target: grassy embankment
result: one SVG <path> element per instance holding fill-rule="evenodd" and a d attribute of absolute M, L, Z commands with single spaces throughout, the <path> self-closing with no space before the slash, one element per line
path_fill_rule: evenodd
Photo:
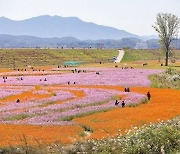
<path fill-rule="evenodd" d="M 125 54 L 123 59 L 122 62 L 126 62 L 141 61 L 147 61 L 156 60 L 158 63 L 160 59 L 160 62 L 164 63 L 165 61 L 164 62 L 165 57 L 165 53 L 161 50 L 139 50 L 129 49 L 125 49 Z M 173 50 L 172 52 L 172 56 L 170 56 L 170 60 L 174 59 L 176 60 L 180 59 L 180 50 Z"/>
<path fill-rule="evenodd" d="M 20 68 L 28 66 L 42 66 L 59 65 L 63 65 L 64 62 L 69 61 L 78 61 L 88 63 L 97 63 L 101 62 L 106 63 L 112 62 L 112 57 L 118 55 L 118 51 L 116 50 L 107 50 L 93 49 L 89 50 L 85 49 L 66 49 L 62 50 L 58 49 L 0 49 L 0 68 Z"/>
<path fill-rule="evenodd" d="M 94 49 L 63 49 L 65 50 L 57 49 L 0 49 L 0 68 L 12 68 L 10 69 L 17 68 L 23 68 L 29 66 L 42 66 L 63 65 L 64 62 L 69 61 L 77 61 L 84 62 L 85 66 L 93 66 L 114 67 L 115 63 L 114 65 L 111 57 L 119 55 L 117 50 L 108 49 L 110 50 L 104 49 L 106 50 Z M 148 65 L 142 68 L 165 68 L 160 66 L 161 63 L 164 63 L 164 58 L 165 60 L 164 53 L 160 50 L 143 50 L 125 49 L 125 54 L 122 60 L 122 64 L 118 64 L 120 66 L 124 66 L 124 65 L 128 66 L 141 67 L 143 63 L 148 63 Z M 176 63 L 172 63 L 170 62 L 170 66 L 176 66 L 180 65 L 180 61 L 179 63 L 177 62 L 180 57 L 180 50 L 175 50 L 177 51 L 173 51 L 173 57 L 170 58 L 170 61 L 176 59 Z M 99 62 L 106 63 L 103 65 L 99 65 Z"/>
<path fill-rule="evenodd" d="M 165 60 L 165 53 L 161 50 L 139 50 L 129 49 L 125 49 L 125 54 L 122 60 L 122 63 L 128 65 L 135 66 L 133 67 L 146 68 L 152 68 L 163 69 L 168 68 L 160 65 L 163 64 L 164 66 Z M 178 65 L 180 68 L 180 50 L 174 50 L 172 51 L 172 55 L 169 59 L 169 66 L 172 67 L 178 68 Z M 144 63 L 147 63 L 147 65 L 143 66 Z M 173 63 L 173 60 L 175 60 L 175 63 Z"/>

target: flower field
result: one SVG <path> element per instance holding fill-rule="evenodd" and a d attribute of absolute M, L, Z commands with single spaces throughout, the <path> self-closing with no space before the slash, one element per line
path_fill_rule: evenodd
<path fill-rule="evenodd" d="M 175 116 L 179 115 L 180 107 L 178 100 L 180 100 L 180 93 L 178 90 L 150 88 L 151 83 L 148 79 L 148 75 L 154 74 L 162 72 L 162 70 L 129 69 L 113 68 L 88 68 L 83 72 L 85 68 L 81 68 L 79 73 L 51 74 L 41 74 L 32 75 L 31 73 L 25 72 L 20 74 L 16 72 L 9 72 L 5 81 L 2 77 L 0 80 L 0 129 L 1 133 L 0 138 L 0 146 L 6 146 L 9 144 L 21 144 L 18 139 L 25 135 L 30 142 L 30 143 L 34 143 L 36 139 L 40 140 L 45 143 L 50 143 L 58 141 L 65 143 L 73 142 L 82 139 L 82 133 L 87 132 L 91 133 L 85 137 L 97 139 L 117 135 L 120 129 L 122 133 L 134 126 L 138 126 L 152 122 L 156 122 L 159 120 L 166 120 Z M 148 102 L 146 96 L 147 91 L 150 91 L 152 95 L 152 99 Z M 124 92 L 124 86 L 130 86 L 130 92 Z M 122 100 L 125 100 L 126 107 L 122 109 L 121 104 Z M 115 99 L 121 102 L 117 105 L 115 105 Z M 16 102 L 18 98 L 21 102 Z"/>
<path fill-rule="evenodd" d="M 145 95 L 134 93 L 128 93 L 112 90 L 93 88 L 86 88 L 66 87 L 68 86 L 62 87 L 55 86 L 53 87 L 47 87 L 47 86 L 38 90 L 34 89 L 31 91 L 23 92 L 23 93 L 7 97 L 1 99 L 1 115 L 0 122 L 3 123 L 19 124 L 48 125 L 60 125 L 69 124 L 71 125 L 75 123 L 71 121 L 69 122 L 63 119 L 71 116 L 75 116 L 89 112 L 96 112 L 107 109 L 111 109 L 115 107 L 114 102 L 114 97 L 117 95 L 125 95 L 126 104 L 130 104 L 136 102 L 141 102 L 145 99 Z M 16 103 L 15 97 L 23 101 L 19 102 L 21 103 Z M 75 91 L 80 94 L 73 93 Z M 26 98 L 27 94 L 30 97 Z M 8 87 L 6 90 L 8 91 Z"/>
<path fill-rule="evenodd" d="M 8 73 L 9 77 L 4 82 L 3 77 L 0 81 L 0 84 L 11 85 L 44 85 L 61 84 L 63 85 L 68 83 L 68 81 L 73 82 L 71 83 L 76 82 L 76 84 L 81 85 L 112 85 L 133 86 L 148 86 L 150 85 L 150 81 L 148 79 L 148 75 L 154 74 L 162 72 L 162 70 L 158 70 L 132 69 L 127 69 L 129 70 L 124 69 L 104 68 L 82 68 L 78 70 L 82 72 L 79 73 L 69 73 L 57 75 L 39 75 L 38 71 L 37 74 L 32 76 L 30 72 L 22 72 L 20 77 L 19 72 L 12 72 Z M 81 71 L 86 70 L 86 73 Z M 95 74 L 98 72 L 100 74 Z M 63 69 L 58 69 L 61 70 L 65 70 Z"/>

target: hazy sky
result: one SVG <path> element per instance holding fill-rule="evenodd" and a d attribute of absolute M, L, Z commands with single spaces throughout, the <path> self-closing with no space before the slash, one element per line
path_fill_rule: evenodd
<path fill-rule="evenodd" d="M 65 17 L 74 16 L 78 17 L 85 21 L 93 22 L 101 25 L 105 25 L 109 26 L 128 31 L 129 32 L 140 35 L 146 35 L 157 34 L 152 27 L 153 23 L 154 24 L 157 13 L 161 12 L 166 13 L 172 13 L 180 17 L 180 0 L 0 0 L 0 16 L 4 16 L 11 19 L 16 20 L 20 20 L 42 15 L 56 15 Z"/>

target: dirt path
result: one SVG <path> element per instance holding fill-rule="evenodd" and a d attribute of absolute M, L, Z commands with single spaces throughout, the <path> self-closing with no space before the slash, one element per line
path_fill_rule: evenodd
<path fill-rule="evenodd" d="M 119 54 L 116 60 L 115 59 L 115 63 L 120 63 L 124 55 L 124 50 L 119 49 L 118 52 L 119 50 Z"/>

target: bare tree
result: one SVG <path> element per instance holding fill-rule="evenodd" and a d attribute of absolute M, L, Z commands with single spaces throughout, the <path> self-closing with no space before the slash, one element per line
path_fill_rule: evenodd
<path fill-rule="evenodd" d="M 156 22 L 155 23 L 156 25 L 152 27 L 157 31 L 157 32 L 159 36 L 160 42 L 161 45 L 164 50 L 165 50 L 166 56 L 165 66 L 168 66 L 168 59 L 171 46 L 171 43 L 172 41 L 178 34 L 179 27 L 180 23 L 180 19 L 175 15 L 168 13 L 159 13 L 156 18 Z"/>

